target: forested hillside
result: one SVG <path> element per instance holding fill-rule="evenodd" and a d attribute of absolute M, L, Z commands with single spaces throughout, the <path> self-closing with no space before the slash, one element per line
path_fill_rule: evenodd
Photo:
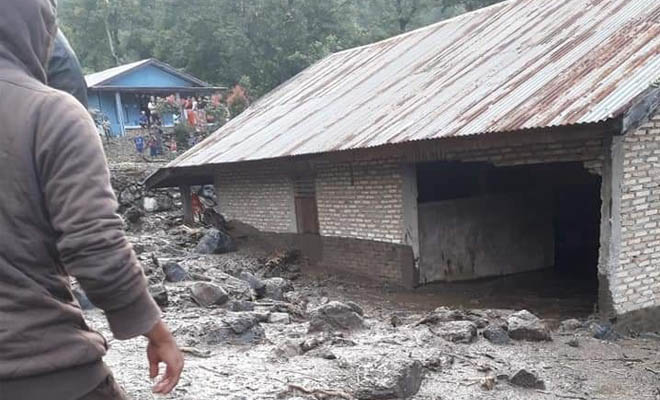
<path fill-rule="evenodd" d="M 232 86 L 239 83 L 246 88 L 252 97 L 258 97 L 329 53 L 379 40 L 471 10 L 495 3 L 500 0 L 186 0 L 59 0 L 59 23 L 77 52 L 85 70 L 91 72 L 144 58 L 155 57 L 212 83 Z"/>

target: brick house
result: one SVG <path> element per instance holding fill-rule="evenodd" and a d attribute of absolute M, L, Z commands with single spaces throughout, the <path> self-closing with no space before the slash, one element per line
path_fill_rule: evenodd
<path fill-rule="evenodd" d="M 148 178 L 151 187 L 194 185 L 215 182 L 221 213 L 296 242 L 321 267 L 411 287 L 430 282 L 466 280 L 551 268 L 598 278 L 598 303 L 601 313 L 634 323 L 648 322 L 648 313 L 660 314 L 660 81 L 660 4 L 655 0 L 563 0 L 510 0 L 383 41 L 330 55 L 270 93 L 203 142 Z"/>

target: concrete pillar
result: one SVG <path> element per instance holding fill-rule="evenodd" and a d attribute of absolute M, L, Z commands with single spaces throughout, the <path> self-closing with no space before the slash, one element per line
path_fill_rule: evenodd
<path fill-rule="evenodd" d="M 184 216 L 183 220 L 184 224 L 190 226 L 194 225 L 194 218 L 192 206 L 192 202 L 190 186 L 180 186 L 180 190 L 183 208 L 183 212 Z"/>
<path fill-rule="evenodd" d="M 125 134 L 125 127 L 123 111 L 123 107 L 121 99 L 121 95 L 119 92 L 115 92 L 115 98 L 118 117 L 118 119 L 120 130 L 120 136 L 124 136 Z"/>
<path fill-rule="evenodd" d="M 618 269 L 621 240 L 621 203 L 623 171 L 623 136 L 614 136 L 605 143 L 604 156 L 602 171 L 601 196 L 602 203 L 601 210 L 600 240 L 598 274 L 599 285 L 598 304 L 599 312 L 604 319 L 611 318 L 616 315 L 613 303 L 611 285 L 614 273 Z"/>
<path fill-rule="evenodd" d="M 179 107 L 179 123 L 181 123 L 184 119 L 185 117 L 184 112 L 184 108 L 182 104 L 181 103 L 181 97 L 180 93 L 176 93 L 175 95 L 175 99 L 177 104 Z"/>
<path fill-rule="evenodd" d="M 417 172 L 415 164 L 407 164 L 402 166 L 402 189 L 403 205 L 404 227 L 404 234 L 403 243 L 412 246 L 416 266 L 419 259 L 419 251 L 420 247 L 419 242 L 418 213 L 418 203 Z"/>

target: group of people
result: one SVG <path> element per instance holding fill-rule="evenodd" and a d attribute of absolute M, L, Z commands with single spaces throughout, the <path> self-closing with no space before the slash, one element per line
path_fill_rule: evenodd
<path fill-rule="evenodd" d="M 157 103 L 156 98 L 152 96 L 141 108 L 140 114 L 139 124 L 141 128 L 149 128 L 153 126 L 158 127 L 162 126 L 162 120 L 157 108 Z"/>
<path fill-rule="evenodd" d="M 163 150 L 166 146 L 170 153 L 177 153 L 178 147 L 176 140 L 173 136 L 168 139 L 164 146 L 164 134 L 162 128 L 157 128 L 144 132 L 140 132 L 133 139 L 137 153 L 143 156 L 145 149 L 148 148 L 150 157 L 157 157 L 163 155 Z"/>

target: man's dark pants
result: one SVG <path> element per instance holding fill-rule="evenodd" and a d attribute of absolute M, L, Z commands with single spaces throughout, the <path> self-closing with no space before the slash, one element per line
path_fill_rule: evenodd
<path fill-rule="evenodd" d="M 112 375 L 109 375 L 102 383 L 89 393 L 78 399 L 79 400 L 130 400 L 128 396 L 124 392 L 114 379 Z"/>

